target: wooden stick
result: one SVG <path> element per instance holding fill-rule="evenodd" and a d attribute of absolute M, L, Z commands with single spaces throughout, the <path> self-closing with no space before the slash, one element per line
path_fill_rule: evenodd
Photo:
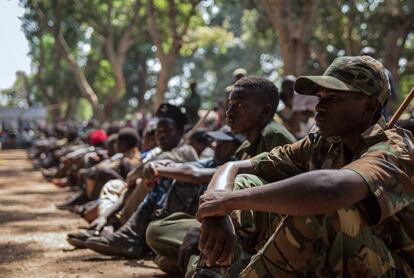
<path fill-rule="evenodd" d="M 386 129 L 388 129 L 393 128 L 393 127 L 398 119 L 399 119 L 401 115 L 410 103 L 414 96 L 414 88 L 412 88 L 410 92 L 399 107 L 398 108 L 396 112 L 393 115 L 391 119 L 388 123 L 386 127 Z"/>
<path fill-rule="evenodd" d="M 186 143 L 191 138 L 200 126 L 204 123 L 207 118 L 207 117 L 212 110 L 213 109 L 209 109 L 203 117 L 199 119 L 197 123 L 193 126 L 194 127 L 183 136 L 183 139 Z"/>

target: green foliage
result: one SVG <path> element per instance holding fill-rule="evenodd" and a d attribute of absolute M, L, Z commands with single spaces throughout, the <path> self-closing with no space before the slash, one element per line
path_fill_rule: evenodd
<path fill-rule="evenodd" d="M 76 115 L 75 119 L 80 120 L 87 120 L 91 118 L 93 113 L 92 110 L 92 108 L 89 102 L 84 99 L 80 99 L 78 104 L 76 107 L 75 115 Z"/>
<path fill-rule="evenodd" d="M 115 82 L 114 78 L 112 74 L 112 68 L 110 62 L 107 60 L 99 60 L 99 65 L 95 73 L 94 84 L 93 82 L 94 87 L 97 91 L 101 92 L 104 94 L 110 93 L 110 90 L 115 86 Z"/>
<path fill-rule="evenodd" d="M 217 26 L 199 26 L 189 32 L 184 38 L 185 45 L 181 50 L 181 54 L 184 56 L 188 56 L 192 54 L 198 48 L 213 48 L 217 49 L 219 54 L 226 54 L 228 51 L 228 49 L 234 47 L 236 43 L 233 33 L 229 32 L 225 29 L 221 27 Z"/>
<path fill-rule="evenodd" d="M 111 33 L 115 48 L 137 9 L 141 17 L 138 24 L 133 27 L 133 45 L 128 51 L 123 67 L 126 89 L 125 93 L 114 105 L 113 118 L 123 118 L 126 113 L 132 113 L 141 108 L 149 108 L 148 96 L 155 90 L 160 65 L 155 54 L 154 44 L 150 36 L 146 7 L 148 0 L 142 0 L 137 7 L 135 0 L 112 0 L 112 12 L 108 15 L 111 1 L 103 0 L 62 1 L 50 0 L 18 0 L 25 12 L 21 19 L 23 30 L 30 46 L 30 52 L 34 73 L 27 77 L 17 76 L 13 87 L 1 92 L 0 101 L 9 105 L 26 106 L 28 101 L 36 105 L 54 105 L 76 99 L 76 117 L 83 120 L 91 115 L 92 110 L 79 90 L 71 70 L 60 49 L 56 45 L 54 29 L 58 25 L 56 10 L 61 5 L 60 28 L 73 56 L 102 104 L 114 92 L 115 84 L 114 72 L 105 47 L 105 38 Z M 188 93 L 188 79 L 193 78 L 198 82 L 198 91 L 203 99 L 203 108 L 211 107 L 216 100 L 225 97 L 224 89 L 233 82 L 232 71 L 243 66 L 250 74 L 262 75 L 279 82 L 282 63 L 279 46 L 279 35 L 272 27 L 259 0 L 230 1 L 206 0 L 199 2 L 195 15 L 190 20 L 187 33 L 181 41 L 182 45 L 166 95 L 168 99 L 180 104 Z M 389 43 L 392 37 L 409 18 L 414 17 L 414 2 L 410 0 L 349 0 L 345 1 L 320 1 L 317 13 L 317 20 L 311 42 L 311 57 L 306 72 L 319 75 L 335 57 L 343 55 L 357 55 L 363 46 L 370 45 L 378 50 L 378 57 L 390 64 Z M 190 1 L 173 0 L 176 8 L 169 10 L 168 0 L 154 0 L 157 25 L 161 33 L 164 53 L 171 51 L 173 22 L 170 13 L 175 14 L 177 32 L 182 33 L 185 19 L 191 11 Z M 389 67 L 397 76 L 399 92 L 403 95 L 414 86 L 414 24 L 406 37 L 399 40 L 398 45 L 404 44 L 402 51 Z M 304 0 L 290 2 L 297 17 Z M 64 114 L 66 105 L 62 105 L 60 115 Z"/>
<path fill-rule="evenodd" d="M 27 108 L 32 106 L 38 102 L 38 97 L 35 93 L 33 89 L 33 81 L 27 76 L 25 72 L 21 71 L 16 71 L 16 79 L 13 84 L 11 88 L 4 89 L 0 91 L 0 106 L 6 107 L 10 107 Z"/>

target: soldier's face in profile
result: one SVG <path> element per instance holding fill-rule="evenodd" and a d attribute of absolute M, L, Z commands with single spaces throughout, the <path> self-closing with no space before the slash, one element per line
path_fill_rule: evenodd
<path fill-rule="evenodd" d="M 351 134 L 360 133 L 363 131 L 364 122 L 366 122 L 366 105 L 367 97 L 361 93 L 356 93 L 331 90 L 322 88 L 317 92 L 318 102 L 315 108 L 316 110 L 315 122 L 319 132 L 322 137 L 326 137 L 335 136 L 344 137 Z"/>
<path fill-rule="evenodd" d="M 175 147 L 179 142 L 181 138 L 182 134 L 177 128 L 175 123 L 173 119 L 167 118 L 161 118 L 158 123 L 156 130 L 156 135 L 155 133 L 157 143 L 160 148 L 164 151 L 168 151 Z"/>
<path fill-rule="evenodd" d="M 255 127 L 259 124 L 261 115 L 264 108 L 264 103 L 258 100 L 255 94 L 247 91 L 241 90 L 234 90 L 229 94 L 228 103 L 226 114 L 226 120 L 227 124 L 231 129 L 234 134 L 245 134 L 249 130 Z"/>

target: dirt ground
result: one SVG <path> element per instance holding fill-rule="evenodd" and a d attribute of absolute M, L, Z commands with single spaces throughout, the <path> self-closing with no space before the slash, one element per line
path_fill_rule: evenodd
<path fill-rule="evenodd" d="M 61 202 L 71 193 L 67 190 L 58 188 L 52 184 L 45 181 L 39 172 L 33 169 L 31 163 L 27 160 L 25 150 L 13 150 L 11 151 L 0 151 L 0 277 L 101 277 L 170 277 L 162 274 L 150 260 L 117 260 L 110 257 L 100 255 L 92 251 L 75 249 L 66 242 L 65 238 L 67 233 L 86 226 L 86 222 L 69 212 L 57 210 L 54 205 Z"/>

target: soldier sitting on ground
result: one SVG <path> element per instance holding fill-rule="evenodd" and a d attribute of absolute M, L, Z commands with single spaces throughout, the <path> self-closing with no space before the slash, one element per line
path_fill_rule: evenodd
<path fill-rule="evenodd" d="M 414 149 L 413 137 L 408 131 L 397 127 L 387 130 L 381 112 L 390 93 L 389 83 L 382 65 L 370 56 L 337 58 L 322 76 L 311 76 L 299 77 L 295 84 L 296 93 L 317 95 L 319 100 L 316 109 L 316 129 L 299 142 L 274 149 L 270 152 L 261 154 L 251 159 L 228 163 L 221 167 L 210 182 L 208 192 L 200 198 L 201 203 L 197 215 L 202 222 L 199 248 L 206 257 L 209 265 L 221 265 L 231 258 L 238 220 L 245 222 L 243 215 L 257 215 L 261 213 L 273 213 L 282 218 L 270 238 L 263 242 L 257 241 L 255 245 L 256 254 L 242 272 L 240 277 L 277 277 L 281 276 L 332 277 L 350 276 L 355 277 L 413 277 L 412 266 L 414 259 L 412 250 L 414 245 L 412 221 L 414 193 L 412 181 Z M 204 268 L 197 277 L 219 277 Z M 251 187 L 236 192 L 232 189 L 241 182 Z M 258 176 L 255 183 L 250 182 L 252 175 Z"/>
<path fill-rule="evenodd" d="M 151 161 L 158 160 L 167 159 L 174 162 L 183 162 L 194 161 L 198 159 L 195 149 L 190 145 L 182 141 L 182 137 L 187 118 L 180 108 L 171 104 L 163 103 L 156 112 L 158 119 L 155 135 L 158 146 L 147 153 L 145 158 L 136 168 L 129 172 L 126 181 L 116 179 L 108 181 L 104 186 L 100 197 L 110 201 L 111 205 L 104 208 L 99 207 L 99 217 L 91 224 L 87 230 L 76 233 L 72 233 L 68 235 L 68 241 L 73 245 L 80 248 L 85 248 L 87 239 L 91 239 L 89 247 L 98 252 L 104 252 L 119 256 L 123 255 L 128 256 L 136 256 L 134 248 L 129 248 L 135 244 L 134 237 L 134 218 L 132 218 L 140 204 L 151 190 L 145 186 L 142 180 L 143 176 L 143 171 L 145 164 Z M 110 231 L 113 227 L 117 232 Z M 100 232 L 105 232 L 99 238 Z"/>
<path fill-rule="evenodd" d="M 73 198 L 62 204 L 56 205 L 60 209 L 73 209 L 74 206 L 78 206 L 97 199 L 102 188 L 107 181 L 114 179 L 118 179 L 125 180 L 128 173 L 137 165 L 140 160 L 140 153 L 138 148 L 139 138 L 137 132 L 130 128 L 123 128 L 118 133 L 116 145 L 117 153 L 123 154 L 117 159 L 111 160 L 107 160 L 87 170 L 85 174 L 85 182 L 80 192 L 76 194 Z"/>

